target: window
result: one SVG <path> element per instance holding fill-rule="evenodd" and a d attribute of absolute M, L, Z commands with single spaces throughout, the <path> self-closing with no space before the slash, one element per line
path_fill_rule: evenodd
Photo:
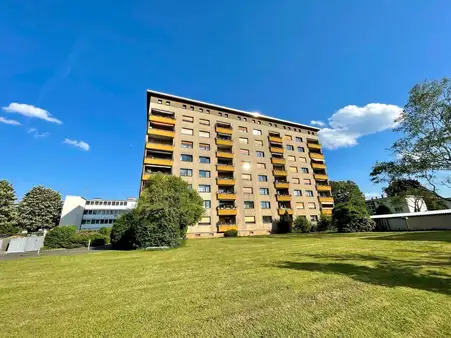
<path fill-rule="evenodd" d="M 221 116 L 222 116 L 222 112 L 218 112 L 218 115 Z"/>
<path fill-rule="evenodd" d="M 192 169 L 188 169 L 182 168 L 180 170 L 180 176 L 188 177 L 192 177 Z"/>
<path fill-rule="evenodd" d="M 308 202 L 308 208 L 311 209 L 316 209 L 316 204 L 313 202 Z"/>
<path fill-rule="evenodd" d="M 315 196 L 314 195 L 312 190 L 306 190 L 306 196 L 311 197 Z"/>
<path fill-rule="evenodd" d="M 198 190 L 198 192 L 208 192 L 212 191 L 210 189 L 210 185 L 199 185 Z"/>
<path fill-rule="evenodd" d="M 285 135 L 285 139 L 288 140 L 292 141 L 292 136 L 290 135 Z"/>
<path fill-rule="evenodd" d="M 299 161 L 302 163 L 307 163 L 307 159 L 304 157 L 299 157 Z"/>
<path fill-rule="evenodd" d="M 204 200 L 204 208 L 206 209 L 210 209 L 211 207 L 211 200 Z"/>
<path fill-rule="evenodd" d="M 181 161 L 188 162 L 193 162 L 193 156 L 191 155 L 185 154 L 181 154 Z"/>
<path fill-rule="evenodd" d="M 260 188 L 259 191 L 260 191 L 260 195 L 269 195 L 269 189 L 267 188 Z"/>
<path fill-rule="evenodd" d="M 240 133 L 247 133 L 248 130 L 247 127 L 241 126 L 239 126 L 239 129 L 238 129 Z"/>
<path fill-rule="evenodd" d="M 193 111 L 194 111 L 194 107 L 192 106 L 190 106 L 190 110 Z"/>
<path fill-rule="evenodd" d="M 253 131 L 253 135 L 262 135 L 262 131 L 257 129 L 254 129 Z"/>
<path fill-rule="evenodd" d="M 256 166 L 257 169 L 266 169 L 266 164 L 264 163 L 257 163 Z"/>
<path fill-rule="evenodd" d="M 210 162 L 210 157 L 200 156 L 199 159 L 199 163 L 205 164 L 209 164 Z"/>
<path fill-rule="evenodd" d="M 181 148 L 193 148 L 193 142 L 187 141 L 182 141 L 181 144 Z"/>
<path fill-rule="evenodd" d="M 204 218 L 203 216 L 199 222 L 199 225 L 210 225 L 211 223 L 211 218 L 208 216 L 204 216 Z"/>
<path fill-rule="evenodd" d="M 241 163 L 241 167 L 246 170 L 250 169 L 251 165 L 251 163 L 246 161 L 242 161 Z"/>
<path fill-rule="evenodd" d="M 297 137 L 296 136 L 295 141 L 299 143 L 302 142 L 302 138 L 301 137 Z"/>
<path fill-rule="evenodd" d="M 242 173 L 241 176 L 242 180 L 245 180 L 250 181 L 251 179 L 251 174 L 246 174 Z"/>
<path fill-rule="evenodd" d="M 402 212 L 402 208 L 398 207 L 395 207 L 395 211 L 398 212 Z"/>
<path fill-rule="evenodd" d="M 203 108 L 199 108 L 199 112 L 203 112 Z"/>
<path fill-rule="evenodd" d="M 304 203 L 302 202 L 296 202 L 296 209 L 304 209 Z"/>
<path fill-rule="evenodd" d="M 263 146 L 263 141 L 261 140 L 254 140 L 254 144 L 257 146 Z"/>
<path fill-rule="evenodd" d="M 239 143 L 244 144 L 248 144 L 248 140 L 249 139 L 240 137 L 239 139 Z"/>
<path fill-rule="evenodd" d="M 193 135 L 193 129 L 183 128 L 181 130 L 181 134 L 188 135 Z"/>
<path fill-rule="evenodd" d="M 264 216 L 263 215 L 262 220 L 264 224 L 272 223 L 272 217 L 270 216 Z"/>
<path fill-rule="evenodd" d="M 199 131 L 199 137 L 208 138 L 210 137 L 210 133 L 206 131 Z"/>
<path fill-rule="evenodd" d="M 312 184 L 311 179 L 303 179 L 303 184 L 306 185 L 311 185 Z"/>
<path fill-rule="evenodd" d="M 304 173 L 309 173 L 309 172 L 308 168 L 303 167 L 302 169 L 301 167 L 301 172 Z"/>
<path fill-rule="evenodd" d="M 256 151 L 256 157 L 263 158 L 264 156 L 264 152 L 262 151 Z"/>
<path fill-rule="evenodd" d="M 291 155 L 288 155 L 288 161 L 295 161 L 295 156 Z"/>
<path fill-rule="evenodd" d="M 208 125 L 206 126 L 210 125 L 210 120 L 206 119 L 199 119 L 199 124 L 204 125 Z"/>
<path fill-rule="evenodd" d="M 254 209 L 254 202 L 252 201 L 244 201 L 244 208 L 247 209 Z"/>
<path fill-rule="evenodd" d="M 264 209 L 270 209 L 270 202 L 268 201 L 261 201 L 261 208 Z"/>
<path fill-rule="evenodd" d="M 314 215 L 311 215 L 310 218 L 311 221 L 314 222 L 318 222 L 318 216 Z"/>
<path fill-rule="evenodd" d="M 245 216 L 245 223 L 255 223 L 255 216 Z"/>
<path fill-rule="evenodd" d="M 290 168 L 289 166 L 289 171 L 293 173 L 297 173 L 298 172 L 297 167 L 295 167 L 291 166 Z"/>
<path fill-rule="evenodd" d="M 294 196 L 302 196 L 302 194 L 301 190 L 294 190 Z"/>
<path fill-rule="evenodd" d="M 294 149 L 295 148 L 291 145 L 286 145 L 286 150 L 293 151 Z"/>
<path fill-rule="evenodd" d="M 247 157 L 250 153 L 248 149 L 240 149 L 240 154 L 242 155 L 246 155 Z"/>
<path fill-rule="evenodd" d="M 207 170 L 199 170 L 199 177 L 202 178 L 210 178 L 211 176 L 211 172 Z"/>
<path fill-rule="evenodd" d="M 168 105 L 170 105 L 170 101 L 166 101 L 166 105 L 170 106 Z"/>
<path fill-rule="evenodd" d="M 299 147 L 301 146 L 297 147 L 297 151 L 300 152 L 304 152 L 305 151 L 304 147 Z"/>
<path fill-rule="evenodd" d="M 208 144 L 200 143 L 199 146 L 200 150 L 207 151 L 211 150 L 210 149 L 210 145 Z"/>
<path fill-rule="evenodd" d="M 268 180 L 267 176 L 265 175 L 258 175 L 258 181 L 261 182 L 267 182 Z"/>
<path fill-rule="evenodd" d="M 162 100 L 160 98 L 158 101 L 159 104 L 162 104 Z"/>
<path fill-rule="evenodd" d="M 210 110 L 208 109 L 206 109 L 206 113 L 209 114 L 210 114 Z"/>
<path fill-rule="evenodd" d="M 224 115 L 227 119 L 228 117 L 228 113 L 225 113 Z"/>
<path fill-rule="evenodd" d="M 185 109 L 188 107 L 185 105 L 183 105 L 182 108 Z"/>
<path fill-rule="evenodd" d="M 300 182 L 299 178 L 292 178 L 292 183 L 297 184 L 301 183 Z"/>
<path fill-rule="evenodd" d="M 192 123 L 194 120 L 195 119 L 191 116 L 182 115 L 184 116 L 182 118 L 183 122 L 187 122 Z"/>
<path fill-rule="evenodd" d="M 261 121 L 257 121 L 257 124 L 261 124 Z"/>
<path fill-rule="evenodd" d="M 253 188 L 251 187 L 244 187 L 242 188 L 243 192 L 243 193 L 248 194 L 253 194 Z"/>

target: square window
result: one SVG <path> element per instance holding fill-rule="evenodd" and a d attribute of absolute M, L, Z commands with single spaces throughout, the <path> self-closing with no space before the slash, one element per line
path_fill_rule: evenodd
<path fill-rule="evenodd" d="M 315 196 L 314 195 L 313 191 L 311 190 L 306 190 L 306 196 L 311 197 Z"/>
<path fill-rule="evenodd" d="M 295 156 L 292 155 L 288 155 L 288 161 L 295 161 L 296 159 L 295 160 Z"/>
<path fill-rule="evenodd" d="M 269 195 L 269 189 L 267 188 L 260 188 L 259 191 L 260 191 L 260 195 Z"/>
<path fill-rule="evenodd" d="M 299 143 L 300 142 L 302 142 L 302 138 L 301 137 L 297 137 L 296 136 L 295 141 Z"/>
<path fill-rule="evenodd" d="M 301 190 L 294 190 L 294 196 L 302 196 L 302 194 Z"/>
<path fill-rule="evenodd" d="M 247 127 L 241 126 L 239 126 L 239 132 L 243 133 L 247 133 L 248 130 Z"/>
<path fill-rule="evenodd" d="M 210 125 L 210 120 L 206 119 L 199 119 L 199 124 L 204 125 L 208 125 L 206 126 Z"/>
<path fill-rule="evenodd" d="M 311 185 L 312 183 L 311 179 L 303 179 L 303 184 L 306 185 Z"/>
<path fill-rule="evenodd" d="M 255 223 L 255 216 L 245 216 L 245 223 L 247 224 L 251 223 Z"/>
<path fill-rule="evenodd" d="M 218 112 L 218 115 L 221 116 L 222 116 L 222 112 Z"/>
<path fill-rule="evenodd" d="M 314 215 L 311 215 L 310 218 L 311 221 L 314 222 L 318 222 L 318 216 Z"/>
<path fill-rule="evenodd" d="M 297 173 L 298 171 L 297 167 L 291 166 L 289 167 L 289 171 L 293 173 Z"/>
<path fill-rule="evenodd" d="M 193 111 L 194 111 L 194 107 L 192 106 L 190 106 L 190 110 Z"/>
<path fill-rule="evenodd" d="M 248 144 L 248 140 L 249 139 L 240 137 L 239 139 L 239 143 L 244 144 Z"/>
<path fill-rule="evenodd" d="M 270 203 L 269 201 L 261 201 L 261 208 L 264 209 L 269 209 L 271 208 Z"/>
<path fill-rule="evenodd" d="M 203 216 L 199 222 L 199 225 L 210 225 L 211 223 L 211 218 L 208 216 L 204 216 L 204 218 Z"/>
<path fill-rule="evenodd" d="M 225 113 L 224 115 L 227 119 L 228 117 L 228 113 Z"/>
<path fill-rule="evenodd" d="M 199 108 L 199 112 L 203 112 L 203 108 Z"/>
<path fill-rule="evenodd" d="M 270 216 L 262 216 L 262 222 L 265 224 L 272 223 L 272 217 Z"/>
<path fill-rule="evenodd" d="M 244 187 L 242 188 L 243 192 L 243 193 L 248 194 L 253 194 L 253 188 L 251 187 Z"/>
<path fill-rule="evenodd" d="M 162 100 L 160 98 L 158 101 L 159 104 L 162 104 Z"/>
<path fill-rule="evenodd" d="M 210 133 L 206 131 L 199 131 L 199 137 L 208 138 L 210 138 Z"/>
<path fill-rule="evenodd" d="M 305 152 L 305 151 L 304 147 L 299 147 L 301 146 L 297 147 L 297 151 L 300 152 Z"/>
<path fill-rule="evenodd" d="M 311 209 L 316 209 L 316 204 L 313 202 L 308 202 L 308 208 Z"/>
<path fill-rule="evenodd" d="M 204 208 L 206 209 L 210 209 L 211 207 L 211 200 L 204 200 Z"/>
<path fill-rule="evenodd" d="M 183 115 L 182 120 L 184 122 L 192 123 L 194 120 L 195 119 L 191 116 L 189 116 Z"/>
<path fill-rule="evenodd" d="M 300 179 L 298 178 L 292 178 L 292 183 L 297 184 L 301 183 L 300 182 Z"/>
<path fill-rule="evenodd" d="M 181 168 L 180 171 L 180 176 L 185 177 L 192 177 L 192 169 Z"/>
<path fill-rule="evenodd" d="M 205 164 L 209 164 L 210 162 L 210 157 L 200 156 L 199 159 L 199 163 Z"/>
<path fill-rule="evenodd" d="M 290 135 L 285 135 L 285 139 L 291 141 L 292 141 L 292 136 Z"/>
<path fill-rule="evenodd" d="M 254 129 L 253 131 L 253 135 L 262 135 L 262 131 L 257 129 Z M 254 121 L 255 123 L 255 120 Z"/>
<path fill-rule="evenodd" d="M 207 193 L 211 191 L 210 189 L 210 185 L 199 185 L 198 189 L 198 193 L 199 192 Z"/>
<path fill-rule="evenodd" d="M 291 145 L 286 145 L 286 149 L 290 151 L 293 151 L 294 149 L 295 148 Z"/>
<path fill-rule="evenodd" d="M 257 169 L 266 169 L 266 164 L 264 163 L 257 163 L 256 166 Z"/>
<path fill-rule="evenodd" d="M 170 106 L 168 105 L 170 105 L 170 101 L 166 101 L 166 105 Z"/>
<path fill-rule="evenodd" d="M 296 202 L 296 209 L 304 209 L 304 203 L 302 202 Z"/>
<path fill-rule="evenodd" d="M 264 156 L 264 152 L 262 151 L 256 151 L 256 157 L 263 158 Z"/>
<path fill-rule="evenodd" d="M 254 144 L 257 146 L 263 146 L 263 141 L 261 140 L 254 140 Z"/>
<path fill-rule="evenodd" d="M 245 121 L 247 121 L 247 118 L 245 117 L 242 119 Z"/>
<path fill-rule="evenodd" d="M 251 167 L 251 163 L 247 161 L 242 161 L 241 164 L 242 169 L 247 170 L 249 170 Z"/>
<path fill-rule="evenodd" d="M 268 177 L 265 175 L 258 175 L 258 181 L 261 182 L 266 182 L 268 181 Z"/>
<path fill-rule="evenodd" d="M 308 174 L 309 172 L 308 168 L 303 167 L 302 169 L 301 167 L 301 172 L 304 173 Z"/>
<path fill-rule="evenodd" d="M 181 134 L 188 135 L 193 135 L 193 129 L 183 128 L 181 130 Z"/>
<path fill-rule="evenodd" d="M 193 142 L 187 141 L 182 141 L 181 144 L 181 148 L 193 148 Z"/>
<path fill-rule="evenodd" d="M 241 176 L 242 180 L 252 181 L 251 180 L 251 174 L 246 174 L 242 173 Z"/>
<path fill-rule="evenodd" d="M 209 144 L 201 143 L 199 145 L 199 149 L 204 151 L 208 151 L 210 150 L 210 146 Z"/>
<path fill-rule="evenodd" d="M 252 201 L 244 201 L 244 208 L 247 209 L 254 209 L 254 202 Z"/>
<path fill-rule="evenodd" d="M 193 162 L 193 156 L 188 154 L 181 154 L 181 161 L 186 162 Z"/>
<path fill-rule="evenodd" d="M 250 153 L 251 152 L 247 149 L 240 149 L 240 154 L 243 155 L 248 156 Z"/>
<path fill-rule="evenodd" d="M 299 161 L 302 163 L 307 163 L 307 159 L 304 157 L 299 157 Z"/>
<path fill-rule="evenodd" d="M 202 178 L 210 178 L 211 176 L 211 172 L 207 170 L 199 170 L 199 177 Z"/>

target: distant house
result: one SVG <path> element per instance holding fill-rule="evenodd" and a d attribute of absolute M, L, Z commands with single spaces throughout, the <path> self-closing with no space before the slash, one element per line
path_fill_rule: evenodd
<path fill-rule="evenodd" d="M 380 205 L 384 205 L 390 209 L 392 214 L 401 213 L 406 213 L 423 212 L 428 210 L 425 202 L 422 197 L 418 196 L 408 195 L 404 197 L 389 197 L 373 198 L 365 201 L 366 206 L 370 214 L 373 215 L 375 214 L 377 209 Z"/>

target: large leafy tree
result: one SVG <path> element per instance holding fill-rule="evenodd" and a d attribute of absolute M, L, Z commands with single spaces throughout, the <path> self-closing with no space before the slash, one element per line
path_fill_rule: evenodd
<path fill-rule="evenodd" d="M 366 210 L 365 203 L 365 198 L 358 185 L 355 182 L 347 180 L 349 181 L 330 181 L 332 191 L 332 195 L 334 199 L 336 205 L 343 203 L 348 203 L 352 205 L 357 208 L 361 209 Z"/>
<path fill-rule="evenodd" d="M 16 197 L 15 192 L 13 187 L 8 181 L 4 180 L 0 180 L 0 234 L 9 234 L 16 233 L 18 230 L 16 226 L 16 212 L 17 214 Z"/>
<path fill-rule="evenodd" d="M 401 132 L 401 137 L 393 143 L 391 149 L 397 160 L 384 162 L 377 162 L 371 174 L 374 183 L 389 182 L 402 178 L 423 180 L 429 183 L 431 193 L 438 198 L 443 198 L 437 189 L 439 185 L 451 186 L 451 178 L 450 174 L 451 166 L 451 79 L 445 78 L 415 85 L 410 92 L 408 102 L 405 106 L 403 112 L 397 121 L 399 126 L 394 130 Z"/>
<path fill-rule="evenodd" d="M 57 192 L 51 189 L 40 186 L 32 188 L 29 192 L 27 192 L 19 204 L 18 211 L 18 223 L 20 227 L 29 231 L 36 231 L 40 229 L 51 229 L 58 225 L 62 207 L 62 202 L 61 195 Z"/>

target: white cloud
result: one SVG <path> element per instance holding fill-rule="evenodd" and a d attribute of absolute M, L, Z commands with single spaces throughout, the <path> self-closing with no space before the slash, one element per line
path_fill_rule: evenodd
<path fill-rule="evenodd" d="M 15 113 L 32 118 L 36 118 L 44 120 L 50 122 L 60 124 L 64 123 L 62 121 L 54 117 L 47 111 L 38 107 L 32 105 L 16 103 L 10 103 L 8 107 L 3 107 L 3 110 L 8 113 Z"/>
<path fill-rule="evenodd" d="M 372 193 L 364 193 L 365 199 L 367 199 L 367 200 L 372 198 L 376 198 L 380 197 L 380 194 L 375 192 L 370 192 Z"/>
<path fill-rule="evenodd" d="M 313 120 L 309 123 L 313 125 L 318 125 L 320 127 L 324 127 L 326 124 L 324 122 L 316 120 Z"/>
<path fill-rule="evenodd" d="M 90 147 L 89 144 L 83 141 L 80 141 L 68 139 L 66 138 L 63 143 L 66 144 L 72 145 L 81 149 L 85 151 L 89 151 Z"/>
<path fill-rule="evenodd" d="M 41 133 L 40 134 L 36 128 L 31 128 L 27 130 L 28 133 L 33 134 L 33 137 L 36 138 L 46 137 L 50 135 L 48 132 Z"/>
<path fill-rule="evenodd" d="M 359 107 L 354 105 L 347 106 L 339 110 L 331 116 L 328 120 L 330 127 L 321 129 L 318 134 L 324 147 L 328 149 L 335 149 L 343 147 L 351 147 L 358 144 L 358 138 L 393 128 L 398 124 L 394 121 L 401 115 L 402 109 L 395 105 L 372 103 L 363 107 Z"/>
<path fill-rule="evenodd" d="M 7 118 L 0 117 L 0 123 L 8 124 L 10 125 L 14 125 L 18 126 L 22 124 L 18 121 L 10 119 L 5 119 Z"/>

